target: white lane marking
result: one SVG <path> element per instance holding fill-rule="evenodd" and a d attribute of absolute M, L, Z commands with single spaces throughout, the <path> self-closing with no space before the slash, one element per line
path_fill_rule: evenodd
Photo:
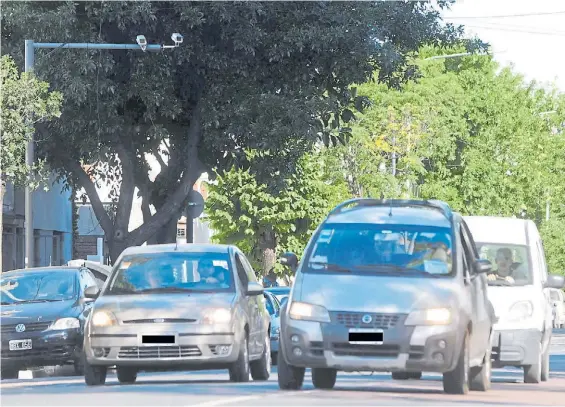
<path fill-rule="evenodd" d="M 217 406 L 230 404 L 234 403 L 260 399 L 265 396 L 262 395 L 257 395 L 253 396 L 243 396 L 226 398 L 217 400 L 213 400 L 192 405 L 196 407 L 199 406 Z"/>

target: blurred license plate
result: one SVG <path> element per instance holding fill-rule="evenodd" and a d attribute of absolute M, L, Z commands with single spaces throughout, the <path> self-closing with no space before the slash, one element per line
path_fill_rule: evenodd
<path fill-rule="evenodd" d="M 349 329 L 349 343 L 354 344 L 383 344 L 383 330 L 367 329 Z"/>
<path fill-rule="evenodd" d="M 142 343 L 145 344 L 175 344 L 175 336 L 173 335 L 143 335 L 142 338 Z"/>
<path fill-rule="evenodd" d="M 9 341 L 9 349 L 10 351 L 23 350 L 28 350 L 32 349 L 32 340 L 30 339 L 26 339 L 22 340 L 13 340 Z"/>

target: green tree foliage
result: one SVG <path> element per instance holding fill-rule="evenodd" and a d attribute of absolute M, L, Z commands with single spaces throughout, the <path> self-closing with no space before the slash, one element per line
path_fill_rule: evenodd
<path fill-rule="evenodd" d="M 248 167 L 262 182 L 280 171 L 280 179 L 293 172 L 295 161 L 320 138 L 328 142 L 346 138 L 349 132 L 346 124 L 353 114 L 345 108 L 352 103 L 361 109 L 365 100 L 349 92 L 349 84 L 362 83 L 378 68 L 380 81 L 396 86 L 416 72 L 407 57 L 425 43 L 448 44 L 460 37 L 461 29 L 441 23 L 439 11 L 428 2 L 122 2 L 2 2 L 2 51 L 10 53 L 22 64 L 23 39 L 38 41 L 132 43 L 138 34 L 144 34 L 150 43 L 167 41 L 171 32 L 181 32 L 185 40 L 179 48 L 162 52 L 67 50 L 37 51 L 36 72 L 65 94 L 62 119 L 39 129 L 40 148 L 39 153 L 70 182 L 85 190 L 109 242 L 114 260 L 124 246 L 140 244 L 155 236 L 161 241 L 175 238 L 174 228 L 192 185 L 203 171 Z M 111 220 L 96 192 L 96 184 L 112 184 L 117 216 Z M 143 199 L 144 224 L 131 232 L 128 227 L 135 187 Z M 148 154 L 156 155 L 162 169 L 155 180 L 149 180 Z M 246 158 L 245 149 L 269 152 L 255 158 L 252 167 Z M 441 0 L 440 7 L 447 7 L 453 1 Z M 157 213 L 151 214 L 150 205 L 155 207 Z"/>
<path fill-rule="evenodd" d="M 62 96 L 59 92 L 49 92 L 49 84 L 38 80 L 30 74 L 20 74 L 12 58 L 6 55 L 1 57 L 1 101 L 0 112 L 1 116 L 0 131 L 0 208 L 2 205 L 7 181 L 17 186 L 28 186 L 35 189 L 45 177 L 39 175 L 45 174 L 42 161 L 30 168 L 25 161 L 25 151 L 34 123 L 38 123 L 55 118 L 59 116 Z M 0 246 L 1 248 L 2 222 L 2 213 L 0 210 Z M 34 177 L 30 177 L 32 168 L 39 176 Z M 1 259 L 0 260 L 0 270 L 2 270 Z"/>
<path fill-rule="evenodd" d="M 234 244 L 248 254 L 255 266 L 266 274 L 275 266 L 276 255 L 286 251 L 298 253 L 302 252 L 311 234 L 332 207 L 347 197 L 347 191 L 324 182 L 323 177 L 325 171 L 322 153 L 307 154 L 300 160 L 296 172 L 286 179 L 286 186 L 280 193 L 273 195 L 267 184 L 257 182 L 256 177 L 248 171 L 233 169 L 217 177 L 215 183 L 211 184 L 206 210 L 211 228 L 215 231 L 214 240 L 220 243 Z"/>

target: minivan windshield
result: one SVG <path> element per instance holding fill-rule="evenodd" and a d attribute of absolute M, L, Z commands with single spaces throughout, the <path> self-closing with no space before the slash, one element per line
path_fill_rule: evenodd
<path fill-rule="evenodd" d="M 229 255 L 225 253 L 197 253 L 175 252 L 159 252 L 127 255 L 120 261 L 111 277 L 111 281 L 103 295 L 164 293 L 203 292 L 230 292 L 235 290 L 232 275 L 229 264 Z"/>
<path fill-rule="evenodd" d="M 0 281 L 1 289 L 1 301 L 3 305 L 16 304 L 46 302 L 70 300 L 76 298 L 76 289 L 75 285 L 76 277 L 75 272 L 64 270 L 49 269 L 44 271 L 28 271 L 3 273 Z"/>
<path fill-rule="evenodd" d="M 528 253 L 528 247 L 524 245 L 518 245 L 482 242 L 477 242 L 476 246 L 481 259 L 489 260 L 493 266 L 492 270 L 488 276 L 488 284 L 492 286 L 520 286 L 533 284 L 533 279 L 531 262 Z"/>
<path fill-rule="evenodd" d="M 401 276 L 441 276 L 452 275 L 452 245 L 450 228 L 415 225 L 344 224 L 326 224 L 319 232 L 313 245 L 308 258 L 308 266 L 306 272 L 322 272 L 373 273 L 378 274 L 383 273 Z"/>

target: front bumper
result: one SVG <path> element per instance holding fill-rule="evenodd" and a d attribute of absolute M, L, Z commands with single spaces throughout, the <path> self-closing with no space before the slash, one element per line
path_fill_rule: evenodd
<path fill-rule="evenodd" d="M 342 371 L 382 371 L 401 372 L 410 371 L 419 372 L 423 371 L 443 373 L 452 370 L 455 366 L 461 347 L 457 328 L 453 326 L 405 326 L 404 322 L 406 315 L 402 315 L 397 324 L 384 330 L 383 344 L 377 345 L 349 343 L 349 327 L 336 323 L 322 323 L 287 319 L 281 335 L 281 347 L 286 361 L 293 366 L 315 368 L 332 368 Z"/>
<path fill-rule="evenodd" d="M 542 339 L 542 335 L 541 331 L 534 329 L 530 329 L 520 330 L 515 329 L 511 330 L 494 330 L 492 351 L 493 367 L 516 366 L 523 366 L 538 363 Z"/>
<path fill-rule="evenodd" d="M 227 366 L 237 360 L 243 339 L 243 334 L 229 326 L 193 326 L 188 330 L 185 323 L 180 326 L 173 324 L 139 324 L 135 328 L 122 326 L 99 328 L 85 336 L 85 354 L 89 364 L 111 366 L 115 365 L 159 368 L 176 367 L 201 367 L 208 364 L 210 368 Z M 142 339 L 143 335 L 172 335 L 176 338 L 173 344 L 144 344 Z"/>
<path fill-rule="evenodd" d="M 1 357 L 2 367 L 13 369 L 17 368 L 21 370 L 38 367 L 70 364 L 79 358 L 82 352 L 82 348 L 83 336 L 79 329 L 68 329 L 70 330 L 50 331 L 42 331 L 15 333 L 2 333 L 1 344 Z M 23 340 L 30 339 L 32 343 L 32 348 L 25 350 L 10 350 L 9 346 L 9 342 L 13 340 Z"/>

